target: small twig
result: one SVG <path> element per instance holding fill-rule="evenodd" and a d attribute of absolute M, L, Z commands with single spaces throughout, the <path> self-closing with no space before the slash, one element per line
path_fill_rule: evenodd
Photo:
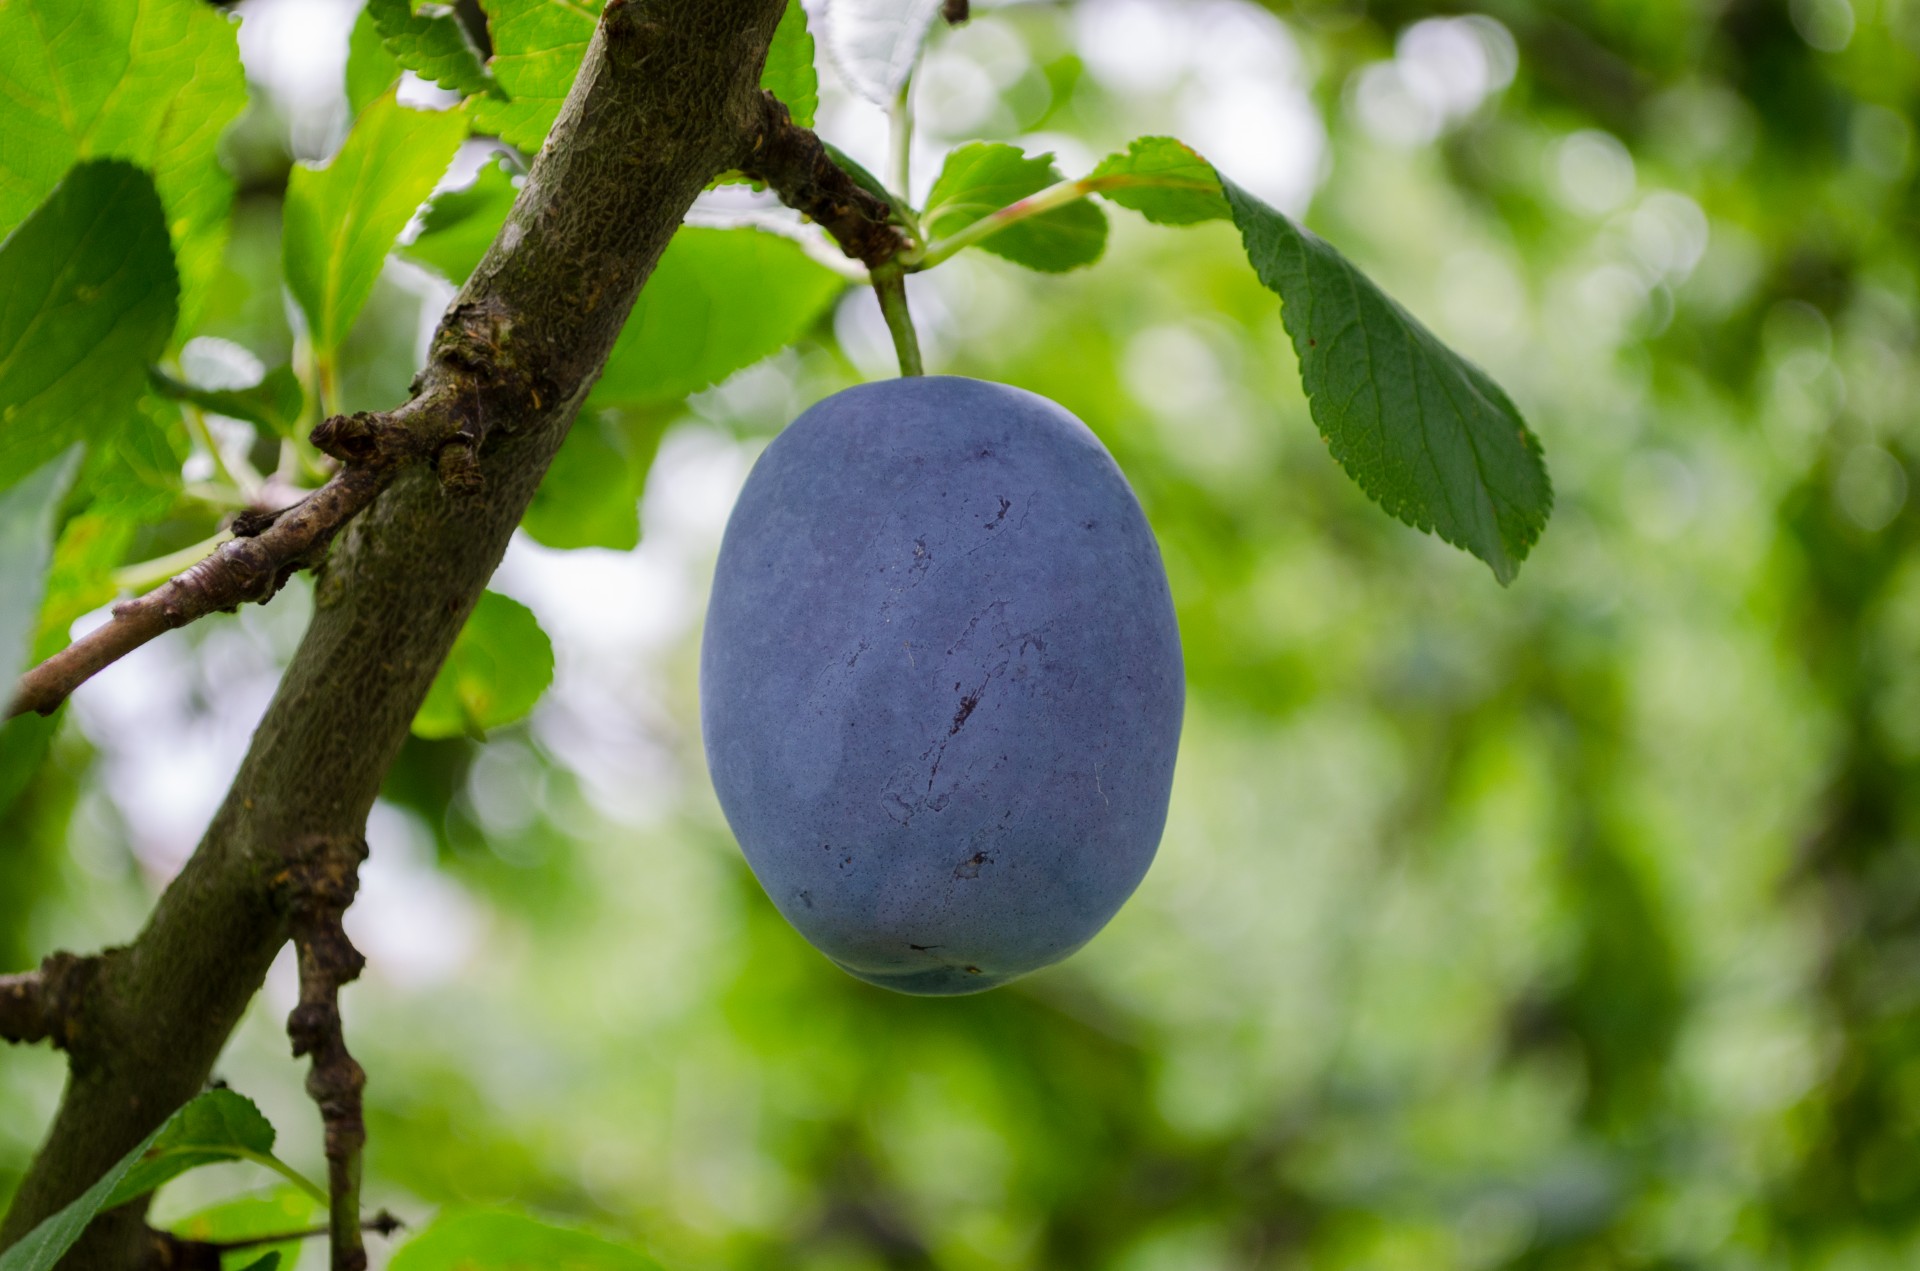
<path fill-rule="evenodd" d="M 150 1271 L 219 1271 L 225 1255 L 328 1236 L 331 1228 L 322 1226 L 234 1240 L 210 1241 L 191 1239 L 157 1229 L 151 1229 L 152 1250 L 146 1264 Z M 390 1237 L 406 1225 L 388 1211 L 383 1210 L 362 1223 L 362 1231 Z"/>
<path fill-rule="evenodd" d="M 297 847 L 292 864 L 278 881 L 288 897 L 290 926 L 299 965 L 300 1001 L 287 1021 L 295 1057 L 311 1056 L 307 1090 L 320 1109 L 324 1128 L 330 1199 L 330 1265 L 333 1271 L 364 1271 L 367 1261 L 361 1236 L 360 1197 L 362 1155 L 366 1134 L 361 1100 L 366 1075 L 345 1045 L 339 1006 L 340 989 L 359 976 L 365 961 L 347 937 L 341 921 L 357 890 L 357 870 L 367 853 L 365 840 L 317 837 Z"/>
<path fill-rule="evenodd" d="M 330 1236 L 331 1225 L 306 1228 L 294 1231 L 225 1241 L 203 1242 L 223 1253 L 238 1252 L 274 1245 Z M 361 1230 L 389 1238 L 405 1226 L 404 1222 L 384 1209 L 361 1222 Z"/>
<path fill-rule="evenodd" d="M 908 305 L 903 273 L 897 264 L 873 272 L 872 283 L 893 342 L 903 377 L 922 376 L 924 372 L 917 334 Z"/>
<path fill-rule="evenodd" d="M 861 186 L 829 157 L 817 134 L 793 123 L 786 106 L 770 93 L 761 93 L 758 114 L 738 166 L 744 174 L 771 187 L 784 203 L 820 224 L 834 238 L 845 254 L 873 271 L 903 253 L 910 244 L 892 220 L 892 209 L 885 199 Z"/>
<path fill-rule="evenodd" d="M 295 572 L 320 562 L 335 535 L 384 490 L 406 463 L 436 456 L 449 488 L 464 489 L 471 483 L 459 462 L 447 463 L 450 452 L 467 449 L 465 430 L 419 398 L 393 412 L 330 417 L 314 430 L 312 442 L 344 465 L 326 484 L 249 536 L 236 526 L 236 536 L 155 590 L 114 606 L 111 619 L 23 675 L 3 717 L 32 712 L 49 715 L 84 681 L 155 637 L 217 611 L 231 611 L 247 601 L 266 603 Z"/>
<path fill-rule="evenodd" d="M 331 1226 L 317 1226 L 290 1232 L 225 1241 L 208 1242 L 222 1252 L 235 1252 L 301 1240 L 330 1236 Z M 385 1209 L 361 1222 L 361 1230 L 389 1238 L 405 1227 L 406 1223 Z"/>
<path fill-rule="evenodd" d="M 75 1038 L 81 1006 L 100 969 L 101 957 L 82 957 L 58 951 L 47 957 L 36 971 L 0 976 L 0 1040 L 27 1045 L 49 1039 L 57 1048 L 68 1049 Z"/>

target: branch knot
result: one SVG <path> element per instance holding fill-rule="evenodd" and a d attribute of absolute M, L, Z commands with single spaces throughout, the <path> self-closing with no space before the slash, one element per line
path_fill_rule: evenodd
<path fill-rule="evenodd" d="M 227 527 L 235 538 L 257 538 L 279 520 L 292 507 L 284 507 L 276 510 L 265 510 L 254 508 L 245 509 L 234 514 Z"/>
<path fill-rule="evenodd" d="M 0 1040 L 27 1044 L 49 1039 L 57 1049 L 72 1050 L 81 1033 L 85 1004 L 105 964 L 105 955 L 81 956 L 58 951 L 48 956 L 36 971 L 0 977 Z"/>
<path fill-rule="evenodd" d="M 309 439 L 316 448 L 347 465 L 370 468 L 396 465 L 419 454 L 421 447 L 409 427 L 391 412 L 356 412 L 348 415 L 336 415 L 324 420 L 312 430 Z"/>

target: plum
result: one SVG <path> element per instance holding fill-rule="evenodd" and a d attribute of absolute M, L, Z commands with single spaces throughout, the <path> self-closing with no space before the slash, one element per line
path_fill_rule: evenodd
<path fill-rule="evenodd" d="M 700 679 L 705 747 L 718 800 L 754 872 L 781 913 L 812 943 L 853 976 L 908 994 L 977 992 L 1067 957 L 1103 927 L 1144 877 L 1164 828 L 1182 716 L 1185 683 L 1178 628 L 1156 541 L 1122 473 L 1088 427 L 1056 404 L 1021 389 L 960 377 L 913 377 L 853 387 L 816 404 L 773 440 L 752 470 L 724 532 L 704 635 Z"/>

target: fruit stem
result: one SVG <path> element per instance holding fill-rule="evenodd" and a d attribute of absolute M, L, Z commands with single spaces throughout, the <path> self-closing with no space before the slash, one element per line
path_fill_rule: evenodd
<path fill-rule="evenodd" d="M 924 375 L 924 371 L 917 334 L 909 310 L 903 272 L 897 264 L 891 263 L 873 271 L 872 284 L 894 344 L 903 377 Z"/>

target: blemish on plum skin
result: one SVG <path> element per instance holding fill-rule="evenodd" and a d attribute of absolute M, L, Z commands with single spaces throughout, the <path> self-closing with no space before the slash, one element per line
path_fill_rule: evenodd
<path fill-rule="evenodd" d="M 956 735 L 979 704 L 981 696 L 980 691 L 976 691 L 963 697 L 956 713 L 949 731 L 949 737 Z"/>
<path fill-rule="evenodd" d="M 986 852 L 978 852 L 955 868 L 954 875 L 955 880 L 967 880 L 977 878 L 983 865 L 992 863 L 992 858 Z"/>
<path fill-rule="evenodd" d="M 907 947 L 911 950 L 919 952 L 926 952 L 938 949 L 943 946 L 926 946 L 909 943 Z"/>

